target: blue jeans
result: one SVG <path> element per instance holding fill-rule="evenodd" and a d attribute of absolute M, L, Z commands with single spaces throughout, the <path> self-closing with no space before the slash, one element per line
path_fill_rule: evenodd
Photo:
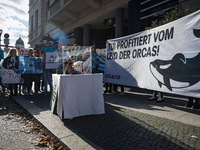
<path fill-rule="evenodd" d="M 45 69 L 44 70 L 43 74 L 44 82 L 44 92 L 47 92 L 47 87 L 48 83 L 50 87 L 50 92 L 52 92 L 52 86 L 53 88 L 52 83 L 52 75 L 50 71 L 51 70 Z"/>

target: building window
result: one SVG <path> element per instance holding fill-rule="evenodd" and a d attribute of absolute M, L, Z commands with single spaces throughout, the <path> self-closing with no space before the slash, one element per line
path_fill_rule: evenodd
<path fill-rule="evenodd" d="M 51 17 L 54 13 L 55 15 L 55 11 L 56 13 L 60 8 L 60 0 L 55 1 L 54 3 L 50 4 L 50 15 Z M 51 3 L 51 2 L 50 1 L 50 3 Z"/>
<path fill-rule="evenodd" d="M 46 8 L 45 13 L 46 11 L 45 16 L 45 21 L 49 20 L 48 19 L 48 15 L 49 7 L 50 4 L 49 3 L 51 2 L 47 1 L 46 4 Z"/>
<path fill-rule="evenodd" d="M 54 4 L 55 2 L 55 0 L 50 0 L 50 6 Z"/>
<path fill-rule="evenodd" d="M 35 28 L 39 27 L 38 26 L 38 9 L 35 13 Z"/>
<path fill-rule="evenodd" d="M 31 33 L 33 30 L 33 16 L 31 16 Z"/>

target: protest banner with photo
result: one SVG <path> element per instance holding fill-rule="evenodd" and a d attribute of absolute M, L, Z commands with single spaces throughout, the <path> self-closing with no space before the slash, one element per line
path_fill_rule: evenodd
<path fill-rule="evenodd" d="M 107 41 L 107 57 L 105 71 L 105 82 L 128 86 L 133 86 L 148 89 L 170 93 L 195 97 L 200 97 L 200 50 L 200 10 L 189 15 L 167 24 L 163 25 L 159 27 L 148 30 L 127 36 L 119 38 L 113 39 Z"/>
<path fill-rule="evenodd" d="M 96 53 L 97 53 L 99 57 L 97 67 L 97 72 L 104 73 L 105 69 L 105 65 L 106 55 L 106 49 L 105 48 L 103 49 L 96 49 Z"/>
<path fill-rule="evenodd" d="M 41 57 L 29 57 L 19 56 L 19 64 L 18 73 L 27 74 L 39 74 L 43 73 L 43 58 Z"/>
<path fill-rule="evenodd" d="M 13 69 L 6 69 L 2 68 L 1 71 L 1 82 L 4 84 L 11 84 L 20 83 L 21 79 L 21 74 L 16 73 Z"/>
<path fill-rule="evenodd" d="M 73 62 L 74 67 L 74 71 L 77 73 L 90 73 L 92 72 L 91 63 L 92 63 L 91 60 L 91 52 L 90 47 L 86 46 L 63 46 L 63 64 L 64 66 L 62 67 L 66 68 L 65 66 L 68 62 L 69 58 L 71 62 Z"/>
<path fill-rule="evenodd" d="M 62 50 L 58 51 L 56 53 L 56 72 L 59 74 L 63 74 L 63 57 Z"/>
<path fill-rule="evenodd" d="M 73 63 L 74 69 L 76 71 L 82 74 L 83 72 L 83 61 L 77 61 Z"/>
<path fill-rule="evenodd" d="M 57 61 L 56 63 L 57 56 L 57 52 L 46 52 L 45 55 L 46 55 L 45 60 L 45 69 L 56 69 L 57 67 Z"/>
<path fill-rule="evenodd" d="M 106 56 L 106 49 L 105 48 L 103 49 L 98 49 L 100 48 L 96 49 L 96 53 L 100 56 Z"/>

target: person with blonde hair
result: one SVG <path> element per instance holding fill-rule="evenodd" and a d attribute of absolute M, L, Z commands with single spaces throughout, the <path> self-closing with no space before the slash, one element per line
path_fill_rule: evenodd
<path fill-rule="evenodd" d="M 18 53 L 16 48 L 13 48 L 9 50 L 8 55 L 4 60 L 2 64 L 2 66 L 6 69 L 12 69 L 16 71 L 17 69 L 18 71 L 18 66 L 19 60 Z M 16 95 L 15 96 L 19 95 L 17 93 L 17 84 L 9 84 L 10 96 Z"/>
<path fill-rule="evenodd" d="M 14 70 L 18 69 L 18 52 L 16 48 L 13 48 L 9 50 L 8 55 L 5 59 L 4 58 L 3 64 L 2 64 L 5 69 L 14 69 Z"/>

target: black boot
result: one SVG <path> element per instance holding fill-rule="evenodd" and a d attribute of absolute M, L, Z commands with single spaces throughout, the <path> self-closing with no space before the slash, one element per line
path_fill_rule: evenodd
<path fill-rule="evenodd" d="M 187 104 L 186 103 L 186 107 L 192 107 L 193 105 L 193 99 L 194 98 L 190 97 L 187 99 L 189 100 Z"/>
<path fill-rule="evenodd" d="M 195 97 L 195 103 L 193 107 L 193 109 L 200 109 L 199 99 L 196 99 Z"/>

